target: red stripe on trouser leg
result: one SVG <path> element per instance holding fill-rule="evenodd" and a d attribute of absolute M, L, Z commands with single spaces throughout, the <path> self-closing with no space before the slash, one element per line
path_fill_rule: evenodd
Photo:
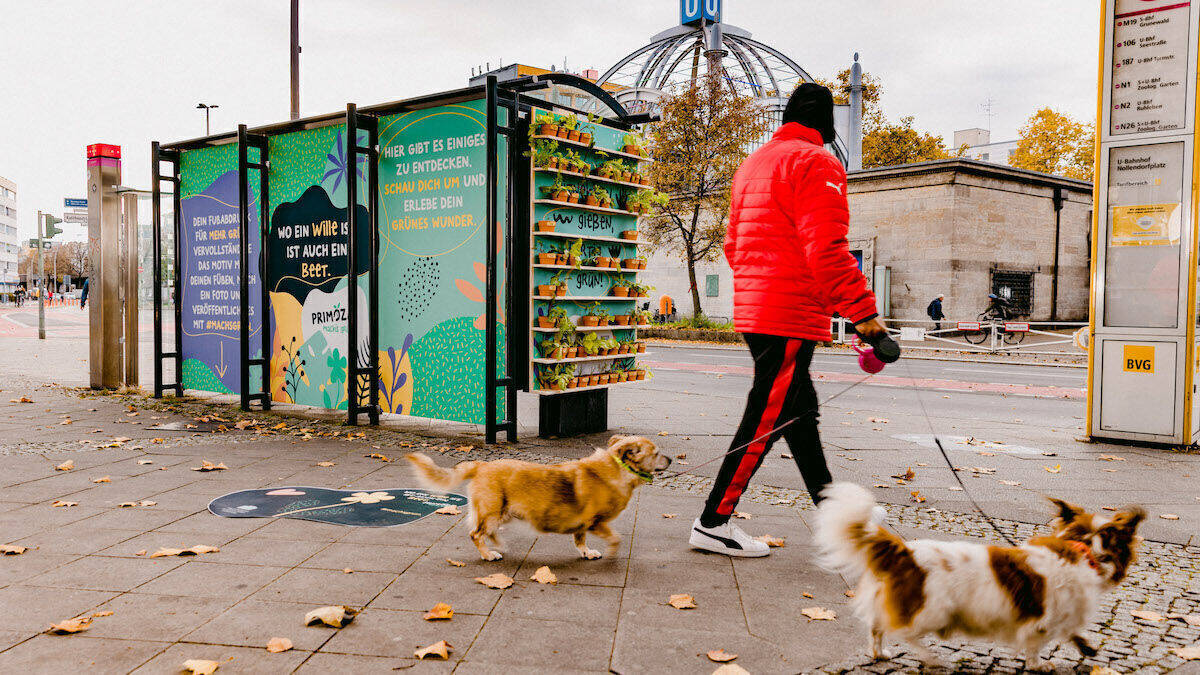
<path fill-rule="evenodd" d="M 717 514 L 730 515 L 759 463 L 759 459 L 766 450 L 771 439 L 777 432 L 773 431 L 783 406 L 790 385 L 795 373 L 796 356 L 803 341 L 794 339 L 788 340 L 780 369 L 772 385 L 763 414 L 752 438 L 757 439 L 745 449 L 734 475 L 717 509 Z"/>

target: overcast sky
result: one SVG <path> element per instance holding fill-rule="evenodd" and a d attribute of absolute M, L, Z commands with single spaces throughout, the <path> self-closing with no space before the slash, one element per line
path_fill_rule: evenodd
<path fill-rule="evenodd" d="M 124 0 L 114 3 L 85 0 L 0 0 L 0 174 L 17 182 L 22 237 L 33 236 L 36 210 L 62 211 L 62 197 L 85 195 L 85 145 L 101 141 L 123 146 L 125 184 L 148 188 L 150 140 L 175 141 L 203 135 L 204 120 L 197 101 L 220 105 L 213 113 L 213 133 L 288 119 L 288 0 Z M 883 81 L 883 109 L 890 118 L 914 114 L 917 126 L 949 138 L 954 129 L 989 126 L 983 106 L 991 98 L 993 140 L 1007 140 L 1037 107 L 1050 106 L 1089 121 L 1095 117 L 1099 3 L 1094 0 L 838 0 L 725 0 L 725 21 L 750 31 L 754 38 L 781 50 L 815 76 L 831 76 L 860 52 L 864 67 Z M 513 62 L 604 69 L 660 31 L 678 24 L 678 0 L 584 0 L 574 3 L 480 0 L 301 0 L 301 114 L 310 115 L 343 110 L 348 100 L 362 105 L 411 97 L 464 86 L 473 66 Z M 81 238 L 82 226 L 66 226 L 71 239 Z"/>

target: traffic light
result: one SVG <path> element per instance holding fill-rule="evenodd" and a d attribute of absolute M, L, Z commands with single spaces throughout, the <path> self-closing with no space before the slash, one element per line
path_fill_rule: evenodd
<path fill-rule="evenodd" d="M 49 214 L 43 214 L 44 221 L 43 236 L 44 239 L 48 239 L 52 238 L 56 235 L 63 232 L 62 228 L 55 227 L 55 225 L 63 222 L 62 219 L 53 216 Z"/>

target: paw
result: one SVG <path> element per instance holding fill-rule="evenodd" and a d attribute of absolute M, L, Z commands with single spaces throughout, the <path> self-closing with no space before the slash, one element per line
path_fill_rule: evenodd
<path fill-rule="evenodd" d="M 876 652 L 873 652 L 871 656 L 877 660 L 888 660 L 892 659 L 894 655 L 892 651 L 888 649 L 881 649 Z"/>
<path fill-rule="evenodd" d="M 593 549 L 585 549 L 580 551 L 581 557 L 585 559 L 592 560 L 599 559 L 603 557 L 600 552 Z"/>
<path fill-rule="evenodd" d="M 497 561 L 503 559 L 503 555 L 499 552 L 492 550 L 490 550 L 480 555 L 484 561 Z"/>

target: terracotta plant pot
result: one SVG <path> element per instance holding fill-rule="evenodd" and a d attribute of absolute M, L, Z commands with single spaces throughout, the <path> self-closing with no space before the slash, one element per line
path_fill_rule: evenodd
<path fill-rule="evenodd" d="M 563 359 L 565 355 L 565 351 L 563 348 L 559 347 L 544 356 L 546 358 L 555 360 L 559 360 Z"/>
<path fill-rule="evenodd" d="M 606 257 L 602 256 L 597 256 L 595 260 L 594 266 L 604 268 L 608 267 L 610 262 L 611 258 Z"/>
<path fill-rule="evenodd" d="M 630 293 L 630 289 L 625 286 L 613 286 L 611 290 L 612 296 L 617 297 L 629 297 Z"/>
<path fill-rule="evenodd" d="M 558 157 L 553 157 L 546 161 L 545 167 L 549 169 L 557 169 L 558 165 Z"/>
<path fill-rule="evenodd" d="M 538 131 L 538 135 L 547 136 L 557 136 L 558 128 L 560 128 L 556 125 L 548 124 L 541 124 Z"/>
<path fill-rule="evenodd" d="M 551 220 L 540 220 L 535 222 L 535 230 L 538 232 L 554 232 L 556 228 L 556 223 Z"/>
<path fill-rule="evenodd" d="M 638 260 L 638 270 L 642 270 L 646 269 L 647 261 L 642 260 Z"/>
<path fill-rule="evenodd" d="M 570 133 L 568 129 L 559 126 L 556 130 L 556 136 L 560 138 L 565 138 L 563 139 L 569 138 L 569 133 Z"/>
<path fill-rule="evenodd" d="M 537 285 L 537 295 L 543 297 L 553 297 L 556 292 L 556 287 L 551 285 Z"/>
<path fill-rule="evenodd" d="M 591 144 L 592 138 L 592 134 L 587 132 L 580 132 L 578 140 L 580 143 L 587 144 Z"/>
<path fill-rule="evenodd" d="M 647 317 L 642 317 L 638 319 L 637 325 L 649 325 L 649 318 Z"/>
<path fill-rule="evenodd" d="M 636 348 L 637 346 L 636 351 L 638 353 L 644 353 L 646 350 L 646 345 L 643 343 L 638 342 Z"/>
<path fill-rule="evenodd" d="M 569 193 L 565 191 L 555 191 L 550 194 L 550 200 L 557 201 L 566 202 L 569 197 Z"/>
<path fill-rule="evenodd" d="M 568 201 L 571 203 L 578 203 L 580 200 L 580 195 L 572 193 L 570 196 Z"/>
<path fill-rule="evenodd" d="M 624 371 L 623 371 L 618 374 L 618 382 L 626 382 L 628 378 L 628 372 Z"/>
<path fill-rule="evenodd" d="M 549 253 L 538 253 L 537 258 L 538 264 L 548 264 L 550 265 L 557 264 L 558 256 L 557 254 Z"/>
<path fill-rule="evenodd" d="M 579 354 L 579 346 L 575 346 L 567 349 L 567 358 L 577 358 Z"/>
<path fill-rule="evenodd" d="M 555 293 L 556 297 L 564 297 L 567 293 L 567 288 L 564 284 L 563 286 L 558 286 Z"/>
<path fill-rule="evenodd" d="M 576 130 L 568 130 L 568 139 L 572 141 L 579 141 L 580 133 Z"/>
<path fill-rule="evenodd" d="M 588 381 L 588 386 L 595 386 L 599 384 L 599 375 L 591 375 L 587 377 Z"/>
<path fill-rule="evenodd" d="M 575 388 L 580 386 L 579 382 L 580 378 L 576 377 L 571 380 L 571 381 L 568 388 Z"/>
<path fill-rule="evenodd" d="M 630 315 L 617 315 L 612 317 L 613 325 L 624 326 L 629 325 L 630 319 Z"/>
<path fill-rule="evenodd" d="M 638 147 L 633 145 L 623 145 L 622 151 L 628 154 L 636 155 L 640 157 L 641 155 Z"/>
<path fill-rule="evenodd" d="M 542 316 L 537 316 L 537 327 L 542 328 L 556 328 L 556 321 L 548 317 Z M 539 287 L 539 296 L 541 293 Z"/>
<path fill-rule="evenodd" d="M 600 377 L 600 385 L 610 384 L 610 374 L 602 374 Z"/>
<path fill-rule="evenodd" d="M 639 380 L 644 380 L 646 376 L 646 374 L 644 370 L 637 370 L 636 373 L 636 379 Z"/>
<path fill-rule="evenodd" d="M 579 264 L 579 257 L 572 255 L 567 256 L 567 261 L 565 264 L 572 266 Z"/>
<path fill-rule="evenodd" d="M 626 171 L 622 173 L 622 180 L 626 182 L 632 182 L 633 177 L 632 172 Z"/>
<path fill-rule="evenodd" d="M 609 318 L 605 317 L 599 317 L 597 327 L 604 327 L 609 325 Z"/>
<path fill-rule="evenodd" d="M 622 268 L 629 269 L 638 269 L 638 259 L 622 259 L 621 264 Z"/>
<path fill-rule="evenodd" d="M 597 327 L 599 319 L 600 318 L 596 316 L 586 315 L 580 317 L 578 325 L 582 327 Z"/>
<path fill-rule="evenodd" d="M 620 238 L 625 240 L 634 241 L 638 240 L 638 230 L 628 230 L 620 232 Z"/>
<path fill-rule="evenodd" d="M 586 205 L 591 206 L 599 206 L 600 202 L 596 197 L 589 195 L 585 201 Z"/>

